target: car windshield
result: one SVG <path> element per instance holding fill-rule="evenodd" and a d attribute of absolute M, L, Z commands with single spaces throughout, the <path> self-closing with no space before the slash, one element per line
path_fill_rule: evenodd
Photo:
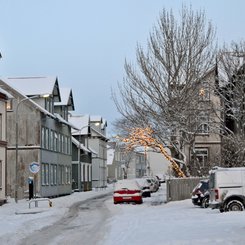
<path fill-rule="evenodd" d="M 122 181 L 118 181 L 115 186 L 115 190 L 126 189 L 131 190 L 135 190 L 140 189 L 140 188 L 137 182 L 133 180 L 120 180 Z"/>

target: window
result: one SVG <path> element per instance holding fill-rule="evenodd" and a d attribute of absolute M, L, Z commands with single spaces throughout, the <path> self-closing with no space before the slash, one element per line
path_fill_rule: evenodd
<path fill-rule="evenodd" d="M 49 149 L 49 147 L 50 141 L 49 143 L 50 138 L 49 133 L 49 129 L 44 127 L 43 127 L 41 131 L 41 135 L 42 133 L 41 138 L 42 136 L 41 140 L 41 144 L 42 148 Z"/>
<path fill-rule="evenodd" d="M 52 166 L 54 167 L 53 172 L 53 181 L 54 185 L 57 185 L 57 165 L 55 164 Z"/>
<path fill-rule="evenodd" d="M 61 166 L 59 166 L 61 165 L 57 166 L 57 171 L 58 181 L 58 185 L 61 185 L 61 179 L 62 181 L 61 174 Z"/>
<path fill-rule="evenodd" d="M 68 152 L 68 137 L 66 136 L 64 136 L 64 153 L 67 154 Z"/>
<path fill-rule="evenodd" d="M 65 166 L 65 184 L 70 184 L 71 182 L 71 167 L 67 166 Z"/>
<path fill-rule="evenodd" d="M 42 166 L 42 173 L 41 171 L 42 176 L 41 177 L 42 181 L 42 185 L 49 185 L 49 164 L 47 163 L 43 163 Z"/>
<path fill-rule="evenodd" d="M 200 165 L 200 167 L 205 167 L 207 165 L 208 159 L 208 149 L 206 148 L 196 148 L 195 150 L 196 154 L 196 158 L 197 158 Z M 192 158 L 193 160 L 193 155 L 191 156 Z"/>
<path fill-rule="evenodd" d="M 57 133 L 57 151 L 60 152 L 60 135 L 61 134 Z"/>
<path fill-rule="evenodd" d="M 205 112 L 201 112 L 197 117 L 197 132 L 201 134 L 208 134 L 209 132 L 209 117 Z"/>
<path fill-rule="evenodd" d="M 49 129 L 47 128 L 45 128 L 45 148 L 48 149 L 49 149 Z"/>
<path fill-rule="evenodd" d="M 44 148 L 45 148 L 45 129 L 46 128 L 42 127 L 41 134 L 41 147 Z"/>
<path fill-rule="evenodd" d="M 202 85 L 199 90 L 199 96 L 200 100 L 205 101 L 209 101 L 210 99 L 210 90 L 209 83 L 207 82 L 203 82 Z"/>
<path fill-rule="evenodd" d="M 54 132 L 54 151 L 58 151 L 58 136 L 56 132 Z"/>
<path fill-rule="evenodd" d="M 50 167 L 50 184 L 53 185 L 57 185 L 57 165 L 55 164 L 51 164 Z"/>
<path fill-rule="evenodd" d="M 51 113 L 53 113 L 53 101 L 52 97 L 48 97 L 46 98 L 45 99 L 45 109 Z"/>
<path fill-rule="evenodd" d="M 50 167 L 50 184 L 53 185 L 53 164 L 51 164 Z"/>
<path fill-rule="evenodd" d="M 13 99 L 9 99 L 7 102 L 6 107 L 7 111 L 12 111 L 13 109 Z"/>
<path fill-rule="evenodd" d="M 60 135 L 61 138 L 60 143 L 60 152 L 63 153 L 64 153 L 64 136 L 62 135 Z"/>
<path fill-rule="evenodd" d="M 65 180 L 66 176 L 65 169 L 64 165 L 61 166 L 62 172 L 61 170 L 62 174 L 62 184 L 65 184 Z"/>
<path fill-rule="evenodd" d="M 53 152 L 54 148 L 54 132 L 52 129 L 50 132 L 50 150 L 52 150 Z"/>

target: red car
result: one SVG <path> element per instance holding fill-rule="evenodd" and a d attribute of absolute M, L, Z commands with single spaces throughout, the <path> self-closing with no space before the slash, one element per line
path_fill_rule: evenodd
<path fill-rule="evenodd" d="M 119 180 L 115 185 L 114 193 L 113 196 L 114 204 L 120 203 L 127 202 L 127 203 L 132 202 L 139 204 L 143 203 L 142 198 L 142 192 L 141 188 L 136 180 L 130 180 L 126 179 L 124 180 Z"/>

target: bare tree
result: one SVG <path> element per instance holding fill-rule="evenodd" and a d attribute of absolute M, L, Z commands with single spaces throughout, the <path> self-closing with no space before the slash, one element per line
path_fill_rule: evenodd
<path fill-rule="evenodd" d="M 195 12 L 190 8 L 183 6 L 179 18 L 175 17 L 172 11 L 167 12 L 164 8 L 157 23 L 150 35 L 146 50 L 139 45 L 136 49 L 136 54 L 137 60 L 136 65 L 130 63 L 126 61 L 125 66 L 126 75 L 122 84 L 118 84 L 120 93 L 118 97 L 113 92 L 113 98 L 119 112 L 121 113 L 123 120 L 116 122 L 117 125 L 123 124 L 124 128 L 137 127 L 152 127 L 156 136 L 163 144 L 170 144 L 175 157 L 180 159 L 185 163 L 185 157 L 183 151 L 184 144 L 194 144 L 193 140 L 195 132 L 198 128 L 196 119 L 200 112 L 199 107 L 200 90 L 203 77 L 215 67 L 216 47 L 214 41 L 215 35 L 215 31 L 211 23 L 206 21 L 205 15 L 204 11 Z M 176 138 L 171 136 L 178 134 Z"/>
<path fill-rule="evenodd" d="M 223 141 L 222 162 L 223 166 L 245 166 L 245 41 L 238 42 L 240 43 L 233 42 L 228 46 L 226 45 L 221 49 L 217 60 L 218 66 L 219 95 L 222 99 L 223 105 L 221 108 L 221 125 Z"/>

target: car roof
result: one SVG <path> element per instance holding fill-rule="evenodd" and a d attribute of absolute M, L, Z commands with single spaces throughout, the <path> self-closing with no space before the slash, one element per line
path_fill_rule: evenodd
<path fill-rule="evenodd" d="M 136 180 L 128 179 L 123 179 L 125 180 L 120 180 L 117 182 L 116 182 L 115 186 L 115 190 L 118 190 L 123 188 L 132 189 L 140 189 L 140 187 L 137 181 Z"/>

